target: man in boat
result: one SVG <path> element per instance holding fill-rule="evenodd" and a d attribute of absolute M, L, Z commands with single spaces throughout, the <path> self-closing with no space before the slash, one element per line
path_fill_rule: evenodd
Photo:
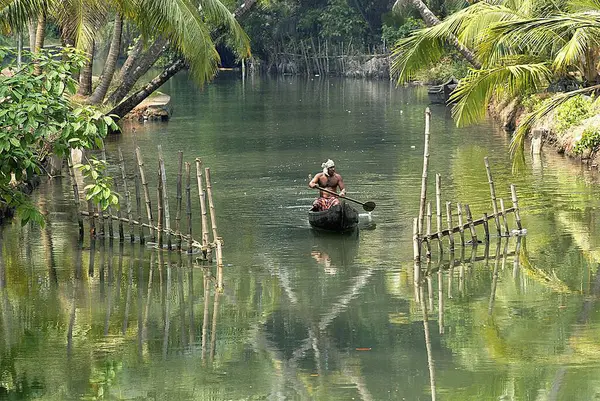
<path fill-rule="evenodd" d="M 321 187 L 337 193 L 339 188 L 339 196 L 345 196 L 346 191 L 343 180 L 340 174 L 335 171 L 335 163 L 330 159 L 320 165 L 324 170 L 316 175 L 308 184 L 310 188 Z M 311 211 L 322 211 L 340 203 L 338 196 L 333 195 L 324 191 L 320 191 L 320 196 L 313 203 Z"/>

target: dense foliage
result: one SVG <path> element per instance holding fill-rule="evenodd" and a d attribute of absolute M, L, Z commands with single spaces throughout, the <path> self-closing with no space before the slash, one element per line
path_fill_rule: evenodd
<path fill-rule="evenodd" d="M 11 172 L 18 182 L 42 172 L 44 163 L 49 155 L 54 154 L 62 157 L 71 148 L 91 148 L 102 144 L 102 140 L 107 134 L 109 129 L 118 129 L 113 120 L 92 107 L 71 103 L 70 96 L 76 92 L 76 82 L 71 75 L 83 65 L 85 59 L 82 53 L 72 48 L 66 48 L 57 53 L 42 52 L 36 55 L 31 61 L 18 68 L 14 61 L 10 61 L 14 55 L 10 49 L 0 49 L 0 58 L 6 66 L 6 73 L 0 76 L 0 203 L 16 208 L 24 223 L 30 220 L 41 222 L 42 217 L 20 192 L 16 190 L 11 182 Z M 36 74 L 36 65 L 42 69 L 40 74 Z"/>

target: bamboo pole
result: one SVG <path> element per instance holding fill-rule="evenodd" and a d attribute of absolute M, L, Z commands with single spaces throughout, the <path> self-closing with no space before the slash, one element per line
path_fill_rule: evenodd
<path fill-rule="evenodd" d="M 485 239 L 487 245 L 489 242 L 490 234 L 489 232 L 488 217 L 487 213 L 484 213 L 483 216 L 483 224 L 485 235 Z"/>
<path fill-rule="evenodd" d="M 119 241 L 120 243 L 124 242 L 124 230 L 122 218 L 122 213 L 121 208 L 120 206 L 117 210 L 118 221 Z M 115 190 L 118 194 L 119 192 L 118 180 L 114 180 Z M 108 217 L 112 219 L 112 214 Z"/>
<path fill-rule="evenodd" d="M 139 174 L 136 168 L 136 172 L 134 176 L 134 180 L 136 197 L 136 205 L 138 221 L 141 223 L 142 221 L 142 217 L 141 194 L 139 178 Z M 140 244 L 144 244 L 145 240 L 143 228 L 143 224 L 139 224 L 139 228 Z"/>
<path fill-rule="evenodd" d="M 450 249 L 453 250 L 454 248 L 454 241 L 453 228 L 452 215 L 451 206 L 451 202 L 446 202 L 447 223 L 448 224 L 449 236 Z"/>
<path fill-rule="evenodd" d="M 213 242 L 216 243 L 218 235 L 217 234 L 217 226 L 216 222 L 215 209 L 213 201 L 212 192 L 212 188 L 210 174 L 210 168 L 205 168 L 205 174 L 207 194 L 210 211 L 211 222 L 213 237 Z"/>
<path fill-rule="evenodd" d="M 495 186 L 492 176 L 490 167 L 488 157 L 484 157 L 484 162 L 486 169 L 488 180 L 490 187 L 490 193 L 492 202 L 494 217 L 495 222 L 498 235 L 501 235 L 501 231 L 498 213 L 498 209 L 496 197 Z"/>
<path fill-rule="evenodd" d="M 112 221 L 110 218 L 107 223 L 108 224 L 108 228 L 110 241 L 112 241 L 114 234 Z M 104 141 L 102 141 L 102 147 L 101 152 L 102 156 L 102 160 L 106 163 L 106 149 L 104 143 Z M 109 214 L 112 214 L 112 209 L 109 202 L 107 210 Z M 104 234 L 104 220 L 102 215 L 102 230 L 102 234 Z M 98 208 L 101 208 L 100 204 Z"/>
<path fill-rule="evenodd" d="M 157 198 L 158 209 L 157 230 L 157 238 L 158 248 L 162 250 L 163 242 L 163 217 L 164 219 L 163 212 L 164 214 L 163 207 L 163 187 L 162 174 L 162 170 L 159 164 L 158 175 Z"/>
<path fill-rule="evenodd" d="M 90 215 L 90 239 L 93 241 L 95 239 L 96 233 L 96 228 L 94 215 L 94 211 L 93 204 L 91 200 L 87 201 L 88 212 Z"/>
<path fill-rule="evenodd" d="M 81 207 L 80 196 L 77 182 L 75 176 L 73 162 L 70 153 L 67 157 L 67 161 L 69 174 L 72 184 L 73 191 L 75 203 L 77 207 L 78 215 L 79 239 L 79 241 L 83 241 L 84 237 L 84 226 L 80 211 L 81 211 Z"/>
<path fill-rule="evenodd" d="M 431 237 L 432 217 L 432 213 L 431 202 L 427 202 L 427 209 L 426 230 L 426 236 L 425 240 L 427 249 L 426 254 L 426 258 L 431 258 L 432 253 L 431 244 Z"/>
<path fill-rule="evenodd" d="M 420 258 L 420 241 L 418 231 L 418 218 L 415 218 L 413 222 L 413 244 L 414 260 L 419 262 Z M 415 282 L 417 282 L 417 279 L 415 274 Z"/>
<path fill-rule="evenodd" d="M 444 228 L 441 232 L 441 237 L 448 235 L 452 233 L 460 233 L 461 228 L 468 229 L 471 224 L 467 223 L 462 226 L 456 226 L 451 229 Z M 471 221 L 474 227 L 481 225 L 485 222 L 493 219 L 493 215 L 488 215 L 486 219 L 482 218 L 484 217 Z M 431 239 L 438 239 L 438 233 L 436 232 L 431 234 Z M 515 211 L 512 207 L 506 210 L 507 213 Z"/>
<path fill-rule="evenodd" d="M 467 218 L 467 222 L 469 226 L 471 234 L 472 240 L 472 244 L 476 244 L 477 242 L 477 237 L 475 227 L 473 223 L 472 215 L 468 204 L 465 204 L 464 206 Z"/>
<path fill-rule="evenodd" d="M 160 178 L 162 181 L 163 208 L 164 218 L 164 224 L 167 232 L 170 233 L 171 229 L 170 218 L 170 212 L 168 194 L 168 188 L 166 178 L 166 170 L 165 168 L 163 154 L 161 145 L 158 145 L 159 162 L 160 170 Z M 170 234 L 167 234 L 167 246 L 169 250 L 172 249 L 171 237 Z"/>
<path fill-rule="evenodd" d="M 181 229 L 181 223 L 182 201 L 182 181 L 183 159 L 183 152 L 179 150 L 178 155 L 178 165 L 177 188 L 176 216 L 175 219 L 175 232 L 179 233 Z M 177 245 L 177 249 L 181 250 L 182 244 L 179 238 Z M 242 64 L 243 66 L 243 59 Z M 187 163 L 186 166 L 187 169 Z"/>
<path fill-rule="evenodd" d="M 442 234 L 441 236 L 442 228 L 442 222 L 441 189 L 441 174 L 436 174 L 436 218 L 438 238 L 438 242 L 440 253 L 443 249 L 442 242 Z"/>
<path fill-rule="evenodd" d="M 125 196 L 126 202 L 126 208 L 127 216 L 130 221 L 129 226 L 130 241 L 134 242 L 135 238 L 134 237 L 134 228 L 131 222 L 133 219 L 132 213 L 131 196 L 128 186 L 127 181 L 125 169 L 125 164 L 121 148 L 118 146 L 119 164 L 120 162 L 121 177 L 123 181 L 124 185 Z"/>
<path fill-rule="evenodd" d="M 150 195 L 148 187 L 148 183 L 145 176 L 144 168 L 144 164 L 140 149 L 139 147 L 136 147 L 135 152 L 138 165 L 141 182 L 144 192 L 145 201 L 148 220 L 150 227 L 154 226 L 153 225 L 153 220 L 151 204 Z M 156 239 L 154 232 L 152 228 L 150 228 L 150 236 L 153 241 Z"/>
<path fill-rule="evenodd" d="M 101 207 L 99 203 L 96 207 L 97 209 L 98 217 L 98 221 L 99 227 L 98 234 L 102 237 L 106 236 L 105 235 L 105 228 L 103 212 Z"/>
<path fill-rule="evenodd" d="M 515 184 L 511 184 L 510 189 L 511 187 L 511 193 L 514 210 L 516 222 L 518 230 L 522 230 L 522 226 L 520 216 L 519 210 L 518 201 Z"/>
<path fill-rule="evenodd" d="M 461 246 L 465 246 L 464 226 L 462 210 L 462 206 L 461 203 L 457 203 L 457 212 L 459 228 L 460 236 Z"/>
<path fill-rule="evenodd" d="M 508 223 L 506 215 L 505 204 L 504 206 L 504 201 L 501 197 L 499 200 L 500 202 L 501 212 L 503 220 L 503 223 L 505 231 L 505 235 L 509 236 L 509 231 Z"/>
<path fill-rule="evenodd" d="M 189 240 L 188 243 L 188 253 L 191 253 L 193 244 L 192 241 L 192 218 L 191 195 L 191 182 L 190 184 L 191 176 L 190 178 L 191 172 L 190 173 L 191 168 L 190 163 L 186 162 L 185 164 L 186 182 L 186 205 L 187 219 Z M 181 240 L 179 240 L 179 249 L 181 249 Z"/>
<path fill-rule="evenodd" d="M 429 108 L 426 108 L 425 115 L 425 134 L 424 145 L 423 166 L 421 186 L 420 205 L 419 211 L 418 226 L 418 235 L 421 236 L 423 231 L 423 222 L 425 210 L 426 197 L 427 185 L 427 179 L 429 159 L 429 152 L 430 130 L 430 123 L 431 113 Z"/>
<path fill-rule="evenodd" d="M 203 189 L 202 176 L 202 164 L 201 159 L 197 158 L 195 159 L 196 165 L 196 169 L 198 188 L 200 207 L 201 208 L 202 236 L 201 240 L 204 246 L 208 244 L 208 229 L 206 205 L 206 196 Z"/>

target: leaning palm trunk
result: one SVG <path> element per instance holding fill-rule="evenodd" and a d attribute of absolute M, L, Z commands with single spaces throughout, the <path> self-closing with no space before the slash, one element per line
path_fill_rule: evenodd
<path fill-rule="evenodd" d="M 168 43 L 167 39 L 158 38 L 143 55 L 137 57 L 132 62 L 125 72 L 121 74 L 120 83 L 108 99 L 108 103 L 115 105 L 125 97 L 133 87 L 138 80 L 140 78 L 150 69 L 163 53 Z"/>
<path fill-rule="evenodd" d="M 95 90 L 88 100 L 87 104 L 98 104 L 102 102 L 112 81 L 120 51 L 123 22 L 121 14 L 117 13 L 115 17 L 115 23 L 112 40 L 109 51 L 99 83 Z"/>
<path fill-rule="evenodd" d="M 28 24 L 27 24 L 29 35 L 29 40 L 30 50 L 31 52 L 35 51 L 36 29 L 37 24 L 34 20 L 30 20 Z"/>
<path fill-rule="evenodd" d="M 91 51 L 87 55 L 88 59 L 82 69 L 79 78 L 79 86 L 77 94 L 81 96 L 88 96 L 91 94 L 92 86 L 92 73 L 94 54 L 94 47 L 95 43 L 92 41 L 91 47 Z"/>
<path fill-rule="evenodd" d="M 185 66 L 183 59 L 178 59 L 166 68 L 162 73 L 147 84 L 141 89 L 133 94 L 111 110 L 108 114 L 115 115 L 118 120 L 122 118 L 151 94 Z"/>
<path fill-rule="evenodd" d="M 448 43 L 457 49 L 463 56 L 474 68 L 479 69 L 481 68 L 481 63 L 477 59 L 474 53 L 469 49 L 460 43 L 457 37 L 452 34 L 448 34 L 447 39 Z M 412 5 L 417 9 L 427 26 L 431 26 L 438 25 L 440 21 L 427 6 L 422 0 L 409 0 Z"/>

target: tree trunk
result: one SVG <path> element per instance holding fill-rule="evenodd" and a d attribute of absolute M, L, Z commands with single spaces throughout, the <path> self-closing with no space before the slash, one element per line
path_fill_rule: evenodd
<path fill-rule="evenodd" d="M 121 79 L 120 84 L 108 98 L 108 103 L 115 105 L 125 97 L 141 76 L 143 76 L 154 64 L 162 54 L 166 48 L 168 41 L 162 38 L 157 39 L 144 54 L 131 62 L 132 66 L 128 67 L 128 71 L 121 75 Z"/>
<path fill-rule="evenodd" d="M 474 68 L 479 69 L 481 68 L 481 65 L 472 51 L 461 44 L 456 36 L 452 34 L 447 36 L 447 41 L 459 51 L 463 56 Z M 433 26 L 439 24 L 440 20 L 436 17 L 422 0 L 410 0 L 410 3 L 417 9 L 427 26 Z"/>
<path fill-rule="evenodd" d="M 165 69 L 162 73 L 147 84 L 140 90 L 133 94 L 113 108 L 108 114 L 115 115 L 118 120 L 122 118 L 174 75 L 186 66 L 186 64 L 183 59 L 178 59 L 167 67 Z M 257 2 L 257 0 L 246 0 L 243 4 L 236 9 L 233 16 L 238 19 L 246 14 Z"/>
<path fill-rule="evenodd" d="M 179 59 L 170 65 L 158 76 L 152 80 L 141 89 L 112 109 L 108 114 L 115 115 L 117 119 L 121 119 L 135 107 L 139 104 L 175 74 L 185 67 L 185 63 L 183 59 Z"/>
<path fill-rule="evenodd" d="M 94 55 L 95 42 L 93 40 L 91 46 L 91 51 L 87 54 L 88 60 L 85 64 L 81 71 L 79 79 L 79 87 L 76 95 L 83 96 L 88 96 L 91 94 L 92 86 L 92 71 Z"/>
<path fill-rule="evenodd" d="M 117 80 L 122 81 L 123 76 L 127 74 L 132 68 L 135 64 L 137 60 L 143 49 L 144 42 L 141 36 L 136 39 L 138 40 L 136 44 L 129 54 L 125 62 L 121 68 Z"/>
<path fill-rule="evenodd" d="M 120 51 L 123 22 L 121 14 L 117 13 L 115 17 L 113 36 L 110 47 L 101 77 L 98 85 L 93 93 L 87 101 L 88 104 L 98 104 L 102 102 L 112 81 Z"/>
<path fill-rule="evenodd" d="M 29 49 L 30 53 L 35 51 L 35 47 L 36 41 L 35 43 L 36 28 L 37 24 L 34 20 L 30 20 L 28 24 L 29 40 Z"/>
<path fill-rule="evenodd" d="M 45 30 L 46 24 L 46 19 L 45 10 L 42 10 L 38 16 L 38 20 L 37 25 L 35 39 L 35 46 L 33 52 L 35 54 L 39 54 L 44 45 Z M 38 76 L 41 72 L 41 68 L 36 61 L 34 69 L 34 74 Z"/>

